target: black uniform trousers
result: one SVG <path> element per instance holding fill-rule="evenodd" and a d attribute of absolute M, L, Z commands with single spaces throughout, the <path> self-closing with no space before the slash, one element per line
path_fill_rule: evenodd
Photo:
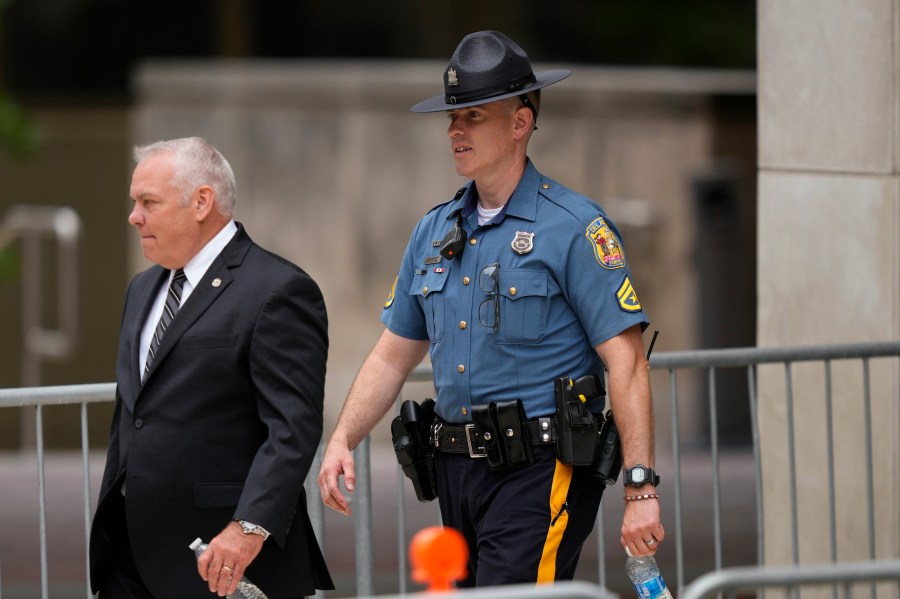
<path fill-rule="evenodd" d="M 558 462 L 552 447 L 533 447 L 535 463 L 521 468 L 490 472 L 486 459 L 457 454 L 437 452 L 437 486 L 443 524 L 461 532 L 467 541 L 469 552 L 469 577 L 456 585 L 461 587 L 572 580 L 584 542 L 593 529 L 605 485 L 591 474 L 591 467 L 575 467 Z"/>

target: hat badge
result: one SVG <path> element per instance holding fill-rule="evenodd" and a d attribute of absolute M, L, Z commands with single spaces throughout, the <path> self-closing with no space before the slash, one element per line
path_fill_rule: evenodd
<path fill-rule="evenodd" d="M 447 71 L 447 86 L 457 86 L 459 83 L 455 69 L 451 68 Z"/>

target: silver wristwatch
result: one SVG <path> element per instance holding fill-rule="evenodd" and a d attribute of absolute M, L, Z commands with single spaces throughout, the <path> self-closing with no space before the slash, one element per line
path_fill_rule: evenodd
<path fill-rule="evenodd" d="M 270 535 L 270 533 L 262 527 L 256 524 L 249 522 L 245 520 L 236 520 L 240 525 L 244 534 L 256 534 L 261 536 L 266 540 Z"/>

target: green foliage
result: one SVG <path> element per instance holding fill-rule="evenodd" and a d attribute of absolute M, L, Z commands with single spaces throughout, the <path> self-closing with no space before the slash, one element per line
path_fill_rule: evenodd
<path fill-rule="evenodd" d="M 0 145 L 16 157 L 25 157 L 37 150 L 37 138 L 35 127 L 20 108 L 7 94 L 0 91 Z"/>
<path fill-rule="evenodd" d="M 6 248 L 0 249 L 0 283 L 18 278 L 21 266 L 21 258 L 18 246 L 14 245 Z"/>

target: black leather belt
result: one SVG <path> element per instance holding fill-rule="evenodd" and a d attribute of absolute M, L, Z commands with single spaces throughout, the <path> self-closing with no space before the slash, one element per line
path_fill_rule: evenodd
<path fill-rule="evenodd" d="M 434 425 L 432 442 L 435 449 L 442 452 L 460 454 L 465 454 L 472 458 L 484 458 L 486 455 L 480 432 L 476 429 L 474 424 L 456 425 L 439 422 Z M 530 440 L 532 446 L 554 445 L 556 441 L 556 426 L 554 417 L 541 417 L 527 422 L 527 426 Z"/>

